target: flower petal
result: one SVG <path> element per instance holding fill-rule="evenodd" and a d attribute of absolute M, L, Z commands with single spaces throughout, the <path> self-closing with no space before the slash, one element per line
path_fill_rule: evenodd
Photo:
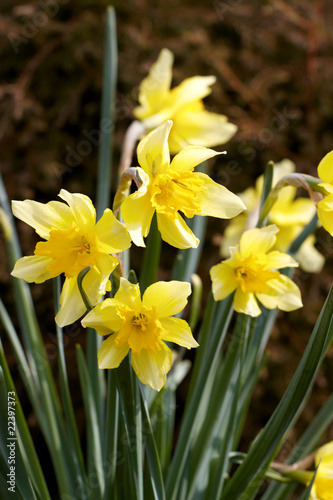
<path fill-rule="evenodd" d="M 303 225 L 308 224 L 315 214 L 316 210 L 315 206 L 311 199 L 299 198 L 289 203 L 279 198 L 273 207 L 269 215 L 270 221 L 277 224 L 279 226 L 287 226 L 299 224 Z M 287 189 L 288 188 L 283 188 L 281 194 Z"/>
<path fill-rule="evenodd" d="M 324 228 L 333 236 L 333 194 L 330 194 L 318 203 L 318 217 Z"/>
<path fill-rule="evenodd" d="M 124 344 L 123 346 L 119 346 L 115 345 L 115 341 L 116 335 L 112 335 L 104 341 L 98 351 L 98 362 L 99 368 L 104 369 L 110 369 L 117 368 L 126 356 L 129 350 L 128 344 Z"/>
<path fill-rule="evenodd" d="M 162 326 L 166 332 L 163 336 L 163 340 L 175 343 L 188 349 L 198 347 L 199 345 L 194 338 L 192 334 L 191 329 L 187 322 L 179 318 L 170 317 L 168 318 L 162 318 L 160 321 Z"/>
<path fill-rule="evenodd" d="M 122 321 L 120 317 L 117 313 L 117 302 L 112 299 L 107 299 L 97 304 L 83 319 L 81 323 L 85 328 L 89 327 L 95 329 L 99 335 L 104 335 L 119 331 Z"/>
<path fill-rule="evenodd" d="M 195 175 L 200 177 L 204 182 L 202 191 L 197 194 L 197 198 L 199 199 L 201 206 L 201 210 L 199 215 L 207 216 L 211 216 L 228 219 L 236 216 L 246 208 L 241 199 L 236 195 L 223 186 L 213 181 L 208 175 L 197 172 Z"/>
<path fill-rule="evenodd" d="M 321 271 L 325 263 L 325 257 L 316 249 L 315 245 L 316 237 L 312 234 L 306 239 L 299 249 L 296 255 L 296 258 L 299 263 L 302 270 L 306 272 L 313 273 L 317 273 Z"/>
<path fill-rule="evenodd" d="M 266 308 L 271 309 L 278 308 L 284 311 L 292 311 L 303 306 L 299 288 L 297 286 L 291 279 L 284 275 L 280 274 L 279 278 L 273 279 L 266 282 L 270 290 L 266 293 L 257 293 L 256 295 L 258 299 Z"/>
<path fill-rule="evenodd" d="M 246 314 L 252 317 L 256 317 L 261 314 L 261 310 L 253 293 L 247 292 L 243 292 L 239 287 L 235 293 L 233 304 L 235 311 Z"/>
<path fill-rule="evenodd" d="M 173 159 L 170 165 L 170 169 L 175 171 L 180 172 L 192 171 L 194 167 L 207 160 L 208 159 L 220 154 L 220 153 L 210 149 L 204 147 L 194 146 L 188 146 L 180 151 Z"/>
<path fill-rule="evenodd" d="M 29 256 L 20 258 L 15 264 L 13 271 L 11 273 L 12 276 L 23 279 L 28 282 L 42 283 L 46 280 L 50 278 L 50 273 L 47 269 L 48 265 L 53 262 L 53 258 L 38 255 Z"/>
<path fill-rule="evenodd" d="M 140 351 L 140 355 L 136 355 L 135 353 L 131 353 L 131 363 L 136 374 L 143 384 L 147 384 L 154 389 L 158 391 L 162 388 L 166 381 L 166 375 L 171 368 L 172 360 L 172 354 L 169 348 L 162 342 L 160 344 L 160 350 L 153 352 L 143 349 Z"/>
<path fill-rule="evenodd" d="M 78 193 L 70 193 L 63 189 L 59 192 L 59 197 L 66 201 L 72 211 L 73 216 L 79 228 L 84 229 L 95 225 L 96 215 L 95 209 L 89 197 L 85 195 Z"/>
<path fill-rule="evenodd" d="M 215 301 L 222 300 L 234 292 L 238 285 L 238 284 L 235 278 L 234 268 L 225 262 L 221 262 L 221 263 L 214 266 L 210 269 L 210 274 L 212 281 L 212 290 Z"/>
<path fill-rule="evenodd" d="M 129 248 L 131 244 L 131 239 L 124 224 L 118 221 L 110 209 L 106 209 L 101 218 L 97 223 L 95 227 L 95 230 L 97 238 L 97 246 L 99 251 L 110 254 L 121 252 Z"/>
<path fill-rule="evenodd" d="M 200 241 L 195 236 L 191 230 L 181 216 L 177 213 L 174 221 L 171 221 L 168 217 L 163 214 L 157 213 L 157 218 L 158 228 L 161 234 L 162 239 L 171 245 L 177 248 L 183 249 L 188 248 L 195 248 L 199 245 Z"/>
<path fill-rule="evenodd" d="M 165 48 L 162 49 L 156 62 L 152 65 L 148 76 L 141 82 L 139 92 L 139 99 L 140 106 L 134 109 L 135 118 L 142 119 L 155 113 L 160 110 L 162 102 L 165 102 L 168 96 L 172 79 L 173 53 L 169 50 Z"/>
<path fill-rule="evenodd" d="M 245 257 L 252 254 L 256 255 L 257 254 L 265 253 L 275 244 L 276 240 L 276 234 L 278 231 L 277 225 L 271 225 L 261 228 L 257 228 L 251 229 L 245 232 L 242 236 L 240 242 L 240 248 L 242 256 Z"/>
<path fill-rule="evenodd" d="M 67 325 L 72 323 L 78 319 L 86 312 L 86 308 L 83 302 L 77 283 L 77 278 L 76 277 L 72 278 L 66 278 L 64 283 L 60 297 L 60 302 L 61 306 L 55 318 L 55 320 L 58 326 L 63 327 Z"/>
<path fill-rule="evenodd" d="M 136 192 L 125 199 L 121 206 L 121 213 L 127 229 L 134 243 L 138 246 L 144 247 L 145 245 L 143 238 L 147 236 L 149 232 L 151 221 L 155 211 L 151 204 L 149 194 L 146 193 L 146 189 L 145 186 L 141 193 L 141 188 Z"/>
<path fill-rule="evenodd" d="M 69 208 L 63 203 L 53 201 L 45 204 L 30 200 L 19 201 L 13 200 L 12 203 L 12 211 L 15 216 L 35 229 L 36 231 L 42 238 L 47 239 L 52 228 L 63 229 L 70 227 L 73 221 L 73 217 Z"/>
<path fill-rule="evenodd" d="M 139 143 L 137 150 L 138 161 L 143 170 L 151 176 L 155 176 L 160 173 L 164 172 L 168 169 L 170 161 L 170 156 L 169 152 L 168 139 L 171 128 L 173 124 L 171 120 L 167 120 L 159 126 L 153 130 L 145 137 Z"/>
<path fill-rule="evenodd" d="M 216 82 L 216 76 L 195 76 L 186 79 L 178 86 L 171 90 L 170 103 L 170 108 L 175 112 L 180 108 L 188 104 L 202 99 L 208 95 L 212 92 L 211 86 Z"/>
<path fill-rule="evenodd" d="M 324 156 L 324 157 L 320 162 L 318 168 L 318 175 L 324 182 L 329 184 L 333 184 L 333 150 Z"/>
<path fill-rule="evenodd" d="M 147 288 L 143 295 L 142 302 L 145 307 L 155 306 L 158 318 L 162 318 L 175 315 L 184 309 L 187 303 L 187 298 L 191 292 L 191 286 L 188 282 L 173 281 L 168 282 L 158 282 L 151 285 Z"/>
<path fill-rule="evenodd" d="M 288 254 L 277 251 L 272 251 L 267 254 L 267 268 L 270 269 L 281 269 L 287 267 L 298 267 L 299 263 L 295 260 L 289 255 Z"/>
<path fill-rule="evenodd" d="M 120 278 L 120 285 L 118 290 L 115 295 L 115 300 L 120 303 L 128 306 L 129 308 L 139 310 L 141 306 L 141 296 L 139 286 L 138 284 L 133 284 L 124 278 Z"/>

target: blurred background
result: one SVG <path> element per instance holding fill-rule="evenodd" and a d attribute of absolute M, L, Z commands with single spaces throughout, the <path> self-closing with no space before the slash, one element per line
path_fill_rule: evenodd
<path fill-rule="evenodd" d="M 277 162 L 287 157 L 295 163 L 297 171 L 316 176 L 318 162 L 333 146 L 333 11 L 328 0 L 284 0 L 170 1 L 127 0 L 112 2 L 117 12 L 119 55 L 119 66 L 114 147 L 114 164 L 116 170 L 126 129 L 133 119 L 132 109 L 137 105 L 138 86 L 163 47 L 171 49 L 175 55 L 173 87 L 185 78 L 197 75 L 215 75 L 217 79 L 212 94 L 204 100 L 208 110 L 226 114 L 240 131 L 228 144 L 217 149 L 228 152 L 211 165 L 211 175 L 234 192 L 240 192 L 252 185 L 270 159 Z M 29 2 L 2 0 L 0 16 L 0 166 L 10 199 L 33 199 L 45 203 L 55 198 L 61 188 L 84 193 L 95 200 L 98 149 L 96 139 L 100 121 L 100 110 L 105 10 L 109 3 L 104 0 L 38 0 Z M 332 282 L 333 270 L 333 240 L 322 228 L 317 233 L 317 247 L 327 260 L 321 274 L 310 275 L 297 270 L 295 278 L 302 291 L 304 308 L 292 313 L 280 313 L 269 344 L 269 360 L 255 392 L 241 446 L 243 451 L 272 414 L 295 370 Z M 291 447 L 333 390 L 333 353 L 331 349 L 316 379 L 310 400 L 279 458 L 284 461 Z M 51 283 L 31 286 L 51 365 L 57 370 L 57 353 Z M 77 323 L 65 329 L 66 352 L 78 418 L 84 414 L 78 389 L 74 346 L 77 341 L 85 345 L 85 334 Z M 207 290 L 210 285 L 208 277 L 209 268 L 220 260 L 218 247 L 214 242 L 226 226 L 225 221 L 211 219 L 199 271 Z M 1 294 L 16 324 L 14 302 L 4 241 L 1 234 L 0 257 Z M 17 375 L 17 386 L 34 436 L 41 453 L 45 451 L 35 418 Z M 17 222 L 24 255 L 32 254 L 37 238 L 30 226 Z M 168 279 L 170 254 L 164 254 L 165 267 L 162 260 L 161 278 Z M 17 365 L 5 338 L 7 354 L 15 377 Z M 333 440 L 332 425 L 322 440 Z M 180 396 L 180 408 L 186 389 L 186 381 Z"/>

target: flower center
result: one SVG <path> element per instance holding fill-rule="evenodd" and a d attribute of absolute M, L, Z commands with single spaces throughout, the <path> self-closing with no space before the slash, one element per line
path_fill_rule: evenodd
<path fill-rule="evenodd" d="M 78 275 L 81 270 L 88 266 L 93 266 L 95 259 L 95 249 L 94 238 L 83 233 L 78 227 L 74 226 L 64 230 L 51 230 L 49 240 L 45 242 L 41 242 L 37 243 L 34 254 L 53 258 L 53 262 L 46 267 L 50 273 L 51 277 L 64 273 L 66 277 L 74 277 Z"/>
<path fill-rule="evenodd" d="M 236 280 L 239 284 L 243 292 L 255 293 L 265 293 L 268 289 L 267 282 L 270 280 L 279 276 L 279 272 L 270 270 L 265 267 L 265 256 L 258 256 L 250 255 L 249 257 L 242 259 L 240 257 L 238 266 L 234 269 Z"/>
<path fill-rule="evenodd" d="M 196 195 L 202 190 L 203 182 L 200 178 L 191 172 L 176 172 L 169 169 L 167 173 L 159 174 L 153 181 L 151 192 L 151 201 L 153 206 L 157 212 L 165 214 L 169 219 L 173 221 L 178 211 L 182 211 L 186 217 L 192 218 L 195 213 L 200 212 L 200 203 Z"/>
<path fill-rule="evenodd" d="M 136 354 L 140 354 L 141 349 L 146 349 L 152 352 L 160 351 L 160 340 L 163 330 L 162 326 L 158 320 L 155 308 L 147 308 L 142 306 L 140 311 L 134 311 L 127 306 L 119 306 L 117 309 L 117 313 L 123 321 L 115 340 L 116 345 L 121 346 L 127 342 L 131 350 Z"/>

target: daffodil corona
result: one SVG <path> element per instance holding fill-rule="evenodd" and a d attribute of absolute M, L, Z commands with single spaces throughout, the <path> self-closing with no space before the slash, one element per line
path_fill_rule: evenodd
<path fill-rule="evenodd" d="M 123 224 L 116 220 L 111 210 L 107 209 L 96 224 L 96 213 L 91 201 L 87 196 L 80 194 L 72 194 L 65 190 L 61 190 L 59 195 L 67 204 L 55 201 L 44 204 L 29 200 L 11 202 L 14 215 L 34 228 L 39 235 L 47 241 L 37 243 L 33 256 L 25 257 L 18 260 L 12 272 L 13 276 L 23 279 L 28 282 L 42 283 L 46 280 L 64 273 L 65 280 L 60 298 L 61 307 L 56 317 L 57 325 L 64 326 L 71 323 L 78 319 L 86 310 L 77 285 L 77 277 L 81 270 L 89 266 L 91 268 L 85 276 L 82 285 L 92 305 L 95 305 L 110 287 L 109 275 L 118 264 L 118 259 L 113 255 L 130 247 L 131 242 L 130 237 Z"/>
<path fill-rule="evenodd" d="M 223 186 L 216 183 L 206 174 L 193 171 L 195 166 L 219 153 L 207 148 L 196 146 L 189 146 L 176 155 L 170 163 L 170 156 L 168 144 L 168 138 L 172 125 L 172 121 L 168 121 L 151 132 L 139 143 L 137 152 L 139 165 L 138 171 L 142 184 L 138 191 L 126 198 L 121 207 L 121 213 L 127 228 L 135 244 L 139 246 L 144 246 L 143 238 L 148 235 L 153 214 L 157 213 L 157 224 L 163 240 L 178 248 L 198 247 L 199 242 L 178 212 L 182 211 L 188 218 L 195 214 L 205 216 L 213 216 L 223 218 L 232 218 L 246 208 L 240 199 Z"/>
<path fill-rule="evenodd" d="M 191 291 L 190 284 L 176 281 L 156 283 L 148 287 L 141 298 L 139 286 L 132 284 L 122 277 L 119 289 L 113 299 L 107 299 L 97 305 L 82 321 L 83 326 L 95 328 L 97 332 L 102 335 L 111 334 L 103 343 L 98 352 L 99 368 L 116 368 L 131 350 L 131 363 L 136 374 L 141 381 L 156 390 L 160 390 L 165 383 L 167 374 L 170 369 L 172 361 L 172 353 L 165 341 L 173 342 L 189 349 L 198 346 L 186 321 L 172 316 L 180 312 L 187 303 L 187 298 Z"/>
<path fill-rule="evenodd" d="M 319 219 L 326 230 L 333 236 L 333 151 L 331 151 L 322 159 L 318 167 L 318 175 L 320 179 L 324 181 L 320 186 L 324 188 L 327 194 L 322 201 L 318 202 L 318 215 Z"/>
<path fill-rule="evenodd" d="M 292 311 L 302 306 L 300 291 L 294 282 L 286 276 L 279 273 L 278 269 L 289 267 L 297 267 L 298 263 L 287 254 L 276 251 L 269 251 L 275 243 L 278 229 L 274 224 L 266 227 L 253 229 L 244 232 L 241 237 L 239 246 L 230 248 L 231 257 L 217 265 L 212 267 L 210 272 L 213 284 L 213 293 L 215 300 L 221 300 L 235 291 L 233 306 L 236 311 L 255 317 L 261 313 L 257 300 L 269 309 L 278 308 L 285 311 Z"/>

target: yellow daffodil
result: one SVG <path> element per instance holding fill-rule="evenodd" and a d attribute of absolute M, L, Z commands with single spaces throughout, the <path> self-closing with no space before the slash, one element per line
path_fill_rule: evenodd
<path fill-rule="evenodd" d="M 333 236 L 333 151 L 331 151 L 322 159 L 318 167 L 318 175 L 320 179 L 324 181 L 323 184 L 320 184 L 325 190 L 327 194 L 322 201 L 318 202 L 318 216 L 324 228 Z"/>
<path fill-rule="evenodd" d="M 333 440 L 319 448 L 316 454 L 315 459 L 315 466 L 317 467 L 319 463 L 319 465 L 311 492 L 311 498 L 314 500 L 333 500 Z"/>
<path fill-rule="evenodd" d="M 189 349 L 198 346 L 186 321 L 172 316 L 180 312 L 187 303 L 187 298 L 191 291 L 190 284 L 176 281 L 156 283 L 148 287 L 141 298 L 139 286 L 132 284 L 122 277 L 119 289 L 113 299 L 107 299 L 97 305 L 82 321 L 83 326 L 95 328 L 97 332 L 102 335 L 112 334 L 102 343 L 98 353 L 99 367 L 112 369 L 117 367 L 131 350 L 131 365 L 139 379 L 144 383 L 159 391 L 165 383 L 167 374 L 170 369 L 172 361 L 172 353 L 165 341 L 173 342 Z"/>
<path fill-rule="evenodd" d="M 77 277 L 81 270 L 88 266 L 92 267 L 85 276 L 82 285 L 91 303 L 95 305 L 110 287 L 109 275 L 118 264 L 118 259 L 113 255 L 130 247 L 130 238 L 123 224 L 116 220 L 111 210 L 107 209 L 97 224 L 95 210 L 91 201 L 87 196 L 80 194 L 72 194 L 62 189 L 58 196 L 69 204 L 54 201 L 44 204 L 30 200 L 11 202 L 14 215 L 34 228 L 39 236 L 48 241 L 37 243 L 33 256 L 25 257 L 18 260 L 12 272 L 13 276 L 23 279 L 28 282 L 42 283 L 46 280 L 65 273 L 65 280 L 60 298 L 61 307 L 56 317 L 57 324 L 63 326 L 71 323 L 78 319 L 86 310 L 77 285 Z"/>
<path fill-rule="evenodd" d="M 230 258 L 212 267 L 210 272 L 213 284 L 213 294 L 216 301 L 221 300 L 235 291 L 233 306 L 236 311 L 255 317 L 261 314 L 257 300 L 269 309 L 278 308 L 285 311 L 292 311 L 302 306 L 300 291 L 294 282 L 286 276 L 279 273 L 278 269 L 289 267 L 297 267 L 298 263 L 287 254 L 276 251 L 269 251 L 275 245 L 278 229 L 274 224 L 263 228 L 257 228 L 246 231 L 242 234 L 239 245 L 230 248 Z"/>
<path fill-rule="evenodd" d="M 147 131 L 151 130 L 167 120 L 172 119 L 174 123 L 169 139 L 170 153 L 175 154 L 188 145 L 211 147 L 223 144 L 230 140 L 237 130 L 236 126 L 228 122 L 226 116 L 205 111 L 202 99 L 211 93 L 211 86 L 217 79 L 213 76 L 198 76 L 186 79 L 177 87 L 170 90 L 172 76 L 173 54 L 169 49 L 162 49 L 157 61 L 152 66 L 148 76 L 141 82 L 139 94 L 139 106 L 134 109 L 134 116 L 140 120 Z"/>
<path fill-rule="evenodd" d="M 284 188 L 280 191 L 278 199 L 272 208 L 269 214 L 269 223 L 274 224 L 279 228 L 274 249 L 278 250 L 282 252 L 286 252 L 291 244 L 302 231 L 305 225 L 308 224 L 315 214 L 315 207 L 311 199 L 300 197 L 295 199 L 297 188 L 289 186 Z M 235 245 L 239 240 L 243 231 L 256 225 L 258 218 L 263 182 L 263 176 L 260 176 L 257 180 L 255 188 L 249 188 L 239 195 L 247 208 L 242 214 L 232 220 L 225 230 L 221 246 L 221 255 L 225 256 L 229 255 L 229 247 Z M 301 268 L 307 272 L 320 272 L 325 262 L 323 255 L 315 248 L 316 239 L 314 235 L 310 235 L 301 246 L 296 256 Z M 274 165 L 273 186 L 281 179 L 295 171 L 295 164 L 286 159 Z"/>
<path fill-rule="evenodd" d="M 128 230 L 135 244 L 139 246 L 145 246 L 142 238 L 148 235 L 152 218 L 156 211 L 157 217 L 157 223 L 162 239 L 171 245 L 180 248 L 198 247 L 199 242 L 178 212 L 180 211 L 190 218 L 195 214 L 205 216 L 213 216 L 223 218 L 230 218 L 239 214 L 245 207 L 241 200 L 227 189 L 211 180 L 207 174 L 192 171 L 196 165 L 220 153 L 200 146 L 188 146 L 175 156 L 170 164 L 168 138 L 172 125 L 172 121 L 167 121 L 151 132 L 139 143 L 137 153 L 140 166 L 137 170 L 142 181 L 141 187 L 133 194 L 126 198 L 121 207 L 122 216 Z"/>

